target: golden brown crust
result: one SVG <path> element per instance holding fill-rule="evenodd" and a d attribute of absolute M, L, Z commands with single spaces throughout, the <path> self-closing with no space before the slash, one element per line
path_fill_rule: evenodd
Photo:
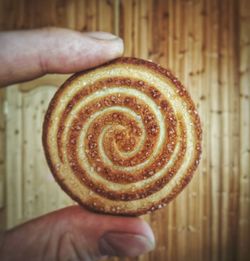
<path fill-rule="evenodd" d="M 201 151 L 201 124 L 193 102 L 185 88 L 170 71 L 154 63 L 140 59 L 122 57 L 95 69 L 77 73 L 68 79 L 57 92 L 51 102 L 45 117 L 43 128 L 43 144 L 48 164 L 55 178 L 64 191 L 80 204 L 94 211 L 122 215 L 140 215 L 160 208 L 174 198 L 189 182 L 199 162 Z"/>

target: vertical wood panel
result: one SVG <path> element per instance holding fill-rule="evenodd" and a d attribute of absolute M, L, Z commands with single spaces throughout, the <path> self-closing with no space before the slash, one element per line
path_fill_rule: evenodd
<path fill-rule="evenodd" d="M 21 95 L 17 94 L 11 88 L 6 95 L 7 101 L 7 108 L 6 113 L 10 116 L 6 118 L 6 137 L 8 141 L 6 148 L 6 173 L 9 175 L 6 175 L 6 200 L 7 209 L 6 213 L 7 217 L 7 227 L 16 225 L 22 222 L 23 218 L 23 201 L 22 203 L 23 197 L 20 184 L 22 184 L 22 158 L 19 156 L 22 155 L 22 139 L 20 131 L 22 124 L 22 106 Z"/>
<path fill-rule="evenodd" d="M 56 86 L 50 86 L 39 83 L 40 79 L 32 84 L 37 88 L 26 88 L 24 93 L 21 86 L 16 85 L 8 88 L 7 93 L 7 103 L 6 107 L 7 113 L 6 121 L 7 131 L 7 160 L 6 164 L 7 174 L 7 227 L 11 227 L 30 219 L 62 207 L 73 203 L 66 194 L 61 191 L 50 172 L 45 159 L 41 141 L 42 129 L 42 125 L 45 112 L 49 102 L 56 90 Z"/>
<path fill-rule="evenodd" d="M 250 242 L 250 126 L 250 107 L 249 103 L 250 87 L 250 5 L 248 0 L 119 0 L 53 0 L 49 1 L 7 0 L 0 0 L 0 28 L 3 30 L 29 28 L 44 26 L 62 26 L 83 31 L 98 30 L 114 32 L 125 39 L 125 55 L 150 59 L 167 67 L 175 73 L 189 90 L 198 107 L 203 127 L 203 153 L 200 166 L 191 183 L 179 196 L 164 209 L 143 217 L 153 226 L 157 241 L 157 247 L 153 252 L 138 258 L 115 258 L 111 260 L 175 260 L 240 261 L 249 259 L 248 246 Z M 47 200 L 46 195 L 52 191 L 53 184 L 44 180 L 44 174 L 38 171 L 44 167 L 38 156 L 29 158 L 29 154 L 39 149 L 39 141 L 41 133 L 36 128 L 36 134 L 31 143 L 25 144 L 25 139 L 30 135 L 29 125 L 38 127 L 45 105 L 40 103 L 46 92 L 31 90 L 34 86 L 22 84 L 22 89 L 10 90 L 7 100 L 13 105 L 8 112 L 9 130 L 7 137 L 7 159 L 12 157 L 12 164 L 7 167 L 7 187 L 13 186 L 14 194 L 8 197 L 6 206 L 8 211 L 7 223 L 13 225 L 31 217 L 65 204 L 64 193 L 48 194 L 55 200 Z M 0 171 L 5 171 L 1 164 L 5 150 L 2 135 L 0 159 Z M 22 163 L 20 156 L 13 157 L 14 150 L 10 151 L 13 146 L 24 154 Z M 33 187 L 43 182 L 47 184 L 36 192 Z M 13 170 L 19 183 L 10 178 Z M 1 133 L 5 130 L 3 119 L 0 126 Z M 30 109 L 38 103 L 39 105 L 35 112 Z M 15 132 L 20 126 L 23 136 Z M 24 182 L 24 191 L 17 185 Z M 0 184 L 4 176 L 0 172 Z M 34 164 L 32 171 L 29 164 Z M 18 196 L 18 203 L 13 199 Z M 42 151 L 36 151 L 40 156 Z M 36 171 L 36 176 L 30 174 Z M 26 94 L 22 90 L 29 90 Z M 18 166 L 22 166 L 21 172 Z"/>
<path fill-rule="evenodd" d="M 220 209 L 220 203 L 218 194 L 219 190 L 221 167 L 220 169 L 221 155 L 221 136 L 220 132 L 221 126 L 221 110 L 220 95 L 218 85 L 219 70 L 218 69 L 218 48 L 219 22 L 218 1 L 207 1 L 205 14 L 207 17 L 205 30 L 206 30 L 206 49 L 207 79 L 206 78 L 207 83 L 206 88 L 210 88 L 210 97 L 209 101 L 210 113 L 210 131 L 209 135 L 210 145 L 210 163 L 208 175 L 210 176 L 211 183 L 210 190 L 211 190 L 210 199 L 211 199 L 209 208 L 210 210 L 210 226 L 211 248 L 210 247 L 211 255 L 211 260 L 218 260 L 218 249 L 220 248 L 218 235 L 220 228 L 220 223 L 219 225 L 220 217 L 218 212 Z"/>
<path fill-rule="evenodd" d="M 3 90 L 0 90 L 0 230 L 5 228 L 6 224 L 5 207 L 5 198 L 6 200 L 5 191 L 5 164 L 5 149 L 4 151 L 5 145 L 5 125 L 4 112 L 4 108 L 5 94 Z"/>
<path fill-rule="evenodd" d="M 240 213 L 238 221 L 239 230 L 238 241 L 238 260 L 248 260 L 250 255 L 249 253 L 250 231 L 250 161 L 250 132 L 249 128 L 250 124 L 250 77 L 250 2 L 246 0 L 242 0 L 240 4 L 240 65 L 238 69 L 240 74 L 240 184 L 239 205 L 239 209 Z"/>

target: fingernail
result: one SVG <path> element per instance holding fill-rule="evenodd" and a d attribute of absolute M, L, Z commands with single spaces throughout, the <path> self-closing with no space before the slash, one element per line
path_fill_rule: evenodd
<path fill-rule="evenodd" d="M 110 33 L 106 32 L 90 32 L 86 34 L 92 38 L 99 40 L 112 40 L 119 39 L 119 37 Z"/>
<path fill-rule="evenodd" d="M 137 256 L 153 250 L 154 246 L 154 242 L 153 242 L 149 239 L 141 235 L 132 234 L 126 233 L 111 232 L 107 233 L 100 239 L 99 244 L 99 249 L 102 255 L 115 256 Z"/>

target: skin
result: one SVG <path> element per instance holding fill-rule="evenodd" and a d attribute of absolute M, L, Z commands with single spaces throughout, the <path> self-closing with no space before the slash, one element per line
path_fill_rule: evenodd
<path fill-rule="evenodd" d="M 0 237 L 0 260 L 24 260 L 28 261 L 53 260 L 64 261 L 97 260 L 107 256 L 135 256 L 146 253 L 154 248 L 155 242 L 153 232 L 147 223 L 140 218 L 118 217 L 93 213 L 79 206 L 72 206 L 40 217 L 3 233 Z M 27 31 L 17 31 L 0 33 L 0 58 L 1 62 L 0 79 L 0 87 L 15 83 L 33 79 L 49 73 L 72 73 L 99 65 L 122 55 L 123 51 L 123 40 L 111 34 L 102 32 L 82 33 L 65 29 L 55 28 L 47 28 Z"/>

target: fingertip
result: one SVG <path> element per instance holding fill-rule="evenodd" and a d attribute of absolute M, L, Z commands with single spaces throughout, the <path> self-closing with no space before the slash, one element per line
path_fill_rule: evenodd
<path fill-rule="evenodd" d="M 116 40 L 115 45 L 114 51 L 115 57 L 119 57 L 123 55 L 124 51 L 124 43 L 123 39 L 118 37 Z"/>
<path fill-rule="evenodd" d="M 152 229 L 148 223 L 144 220 L 140 219 L 142 224 L 142 229 L 141 234 L 149 240 L 154 247 L 155 247 L 155 237 Z"/>
<path fill-rule="evenodd" d="M 154 234 L 150 226 L 146 221 L 141 218 L 137 217 L 113 217 L 109 219 L 109 224 L 104 228 L 102 236 L 99 239 L 99 246 L 101 254 L 105 255 L 116 256 L 136 256 L 141 255 L 153 250 L 155 247 L 155 239 Z M 108 219 L 104 218 L 103 221 L 107 224 Z"/>
<path fill-rule="evenodd" d="M 100 252 L 102 255 L 115 256 L 127 256 L 132 257 L 147 253 L 148 252 L 154 249 L 154 245 L 148 238 L 141 235 L 135 234 L 124 233 L 112 232 L 107 232 L 99 241 L 99 246 Z"/>
<path fill-rule="evenodd" d="M 87 33 L 83 33 L 84 37 L 87 37 L 93 41 L 95 41 L 94 42 L 92 46 L 93 49 L 95 45 L 95 51 L 93 56 L 92 57 L 94 62 L 97 63 L 96 65 L 110 61 L 123 55 L 124 51 L 124 44 L 123 39 L 113 34 L 105 32 L 89 32 Z"/>

